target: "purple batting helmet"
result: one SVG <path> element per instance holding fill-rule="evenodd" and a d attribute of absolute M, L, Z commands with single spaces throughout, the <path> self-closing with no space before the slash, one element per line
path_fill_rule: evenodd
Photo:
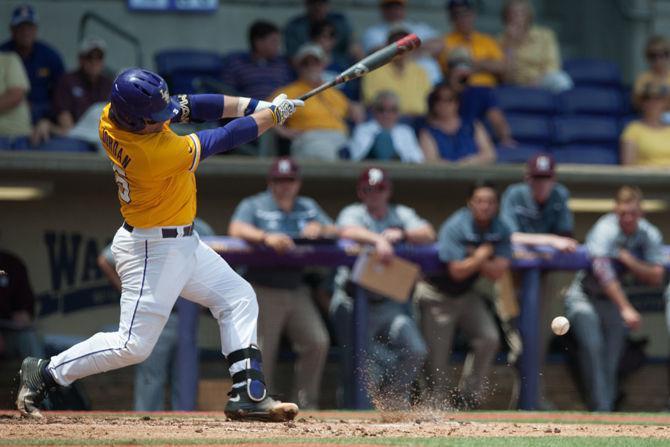
<path fill-rule="evenodd" d="M 167 84 L 162 77 L 148 70 L 137 68 L 130 68 L 118 75 L 114 82 L 111 94 L 111 114 L 114 120 L 125 129 L 132 131 L 137 131 L 143 129 L 148 121 L 157 122 L 167 121 L 176 115 L 180 109 L 179 104 L 170 97 Z"/>

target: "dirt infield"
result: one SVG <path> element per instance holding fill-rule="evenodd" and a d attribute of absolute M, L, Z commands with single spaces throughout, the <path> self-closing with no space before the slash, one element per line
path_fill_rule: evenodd
<path fill-rule="evenodd" d="M 299 416 L 296 421 L 287 423 L 246 423 L 227 421 L 224 415 L 216 413 L 93 413 L 49 412 L 44 420 L 37 421 L 20 418 L 17 412 L 0 413 L 0 441 L 4 444 L 33 442 L 38 443 L 81 444 L 90 442 L 143 444 L 149 442 L 156 443 L 177 441 L 193 443 L 203 443 L 239 439 L 259 442 L 304 439 L 309 442 L 351 438 L 377 440 L 381 438 L 432 438 L 507 437 L 634 437 L 670 440 L 670 415 L 650 414 L 617 414 L 490 412 L 459 413 L 441 412 L 384 413 L 374 412 L 307 412 Z"/>

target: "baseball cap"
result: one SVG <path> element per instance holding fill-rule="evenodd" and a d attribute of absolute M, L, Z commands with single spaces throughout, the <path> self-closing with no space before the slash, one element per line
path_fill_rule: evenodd
<path fill-rule="evenodd" d="M 555 162 L 554 158 L 550 155 L 546 153 L 538 153 L 529 159 L 527 163 L 527 172 L 529 176 L 534 177 L 550 177 L 554 176 L 555 170 Z"/>
<path fill-rule="evenodd" d="M 294 57 L 295 62 L 299 62 L 298 63 L 308 56 L 312 56 L 322 61 L 326 60 L 326 55 L 322 48 L 316 44 L 308 43 L 301 46 L 297 51 Z"/>
<path fill-rule="evenodd" d="M 278 179 L 296 179 L 300 177 L 300 168 L 298 164 L 292 159 L 288 157 L 281 157 L 276 159 L 271 166 L 268 175 L 269 179 L 273 180 Z"/>
<path fill-rule="evenodd" d="M 34 9 L 31 5 L 25 4 L 19 6 L 13 10 L 10 23 L 11 27 L 17 26 L 23 23 L 27 23 L 38 24 L 38 16 Z"/>
<path fill-rule="evenodd" d="M 391 183 L 390 179 L 387 172 L 384 169 L 376 167 L 372 167 L 364 170 L 360 175 L 358 181 L 358 187 L 376 187 L 382 189 L 390 187 Z"/>
<path fill-rule="evenodd" d="M 106 49 L 106 45 L 105 41 L 99 38 L 95 37 L 88 37 L 81 41 L 79 46 L 79 50 L 78 54 L 81 56 L 88 54 L 94 50 L 98 50 L 104 53 Z"/>
<path fill-rule="evenodd" d="M 447 3 L 447 9 L 451 11 L 452 10 L 456 8 L 462 8 L 471 9 L 475 8 L 471 0 L 449 0 Z"/>
<path fill-rule="evenodd" d="M 379 6 L 383 6 L 393 4 L 399 4 L 404 5 L 407 3 L 406 0 L 380 0 L 379 2 Z"/>

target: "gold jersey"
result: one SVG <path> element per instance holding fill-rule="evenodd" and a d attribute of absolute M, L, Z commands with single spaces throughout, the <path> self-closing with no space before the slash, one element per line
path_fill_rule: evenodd
<path fill-rule="evenodd" d="M 166 122 L 160 132 L 145 134 L 140 134 L 124 130 L 117 126 L 109 116 L 110 104 L 103 111 L 99 126 L 99 135 L 108 156 L 111 161 L 118 189 L 118 195 L 121 206 L 121 213 L 128 224 L 140 228 L 190 225 L 195 218 L 197 206 L 195 172 L 200 160 L 201 145 L 197 134 L 181 136 L 174 133 Z"/>

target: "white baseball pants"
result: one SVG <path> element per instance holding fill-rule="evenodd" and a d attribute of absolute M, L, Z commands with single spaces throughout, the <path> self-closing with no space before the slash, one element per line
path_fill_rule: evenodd
<path fill-rule="evenodd" d="M 191 236 L 184 236 L 181 227 L 177 238 L 162 238 L 161 228 L 141 229 L 135 228 L 131 233 L 122 227 L 115 234 L 112 250 L 122 285 L 120 322 L 118 332 L 98 333 L 86 340 L 51 358 L 48 368 L 58 384 L 67 385 L 81 378 L 141 362 L 149 356 L 167 320 L 176 300 L 180 296 L 209 308 L 220 327 L 222 351 L 224 355 L 257 343 L 257 325 L 258 307 L 255 294 L 250 284 L 241 277 L 215 252 L 201 241 L 196 232 Z"/>

